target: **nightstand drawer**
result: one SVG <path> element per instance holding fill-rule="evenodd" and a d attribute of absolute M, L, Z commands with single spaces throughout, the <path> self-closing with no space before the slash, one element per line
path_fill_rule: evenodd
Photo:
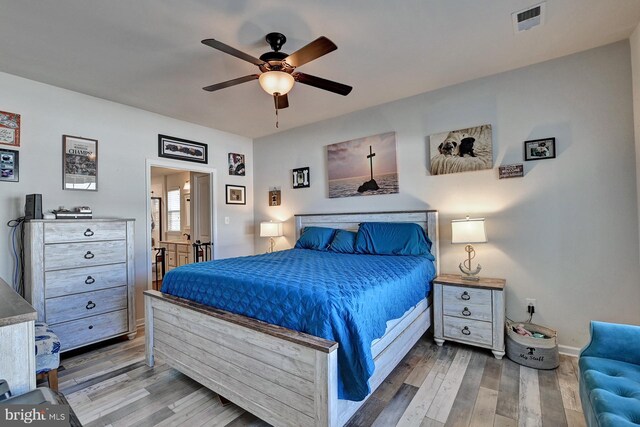
<path fill-rule="evenodd" d="M 461 317 L 467 317 L 479 320 L 491 321 L 493 317 L 492 314 L 492 291 L 490 290 L 472 288 L 455 286 L 443 286 L 443 310 L 445 315 L 449 315 Z M 471 312 L 471 314 L 466 316 L 461 312 L 466 311 Z M 463 309 L 467 307 L 467 311 Z"/>
<path fill-rule="evenodd" d="M 457 340 L 461 340 L 484 345 L 491 346 L 493 343 L 492 328 L 492 323 L 480 321 L 447 316 L 444 316 L 443 323 L 443 333 L 445 338 L 449 338 Z"/>
<path fill-rule="evenodd" d="M 491 322 L 493 318 L 492 309 L 492 294 L 490 290 L 486 290 L 451 286 L 446 286 L 443 290 L 443 314 L 449 316 L 454 316 Z"/>

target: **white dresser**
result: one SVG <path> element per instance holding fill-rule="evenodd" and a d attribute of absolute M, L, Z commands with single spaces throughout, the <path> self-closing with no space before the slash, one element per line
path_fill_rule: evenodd
<path fill-rule="evenodd" d="M 134 306 L 134 220 L 124 219 L 94 219 L 90 220 L 33 220 L 25 223 L 25 297 L 37 311 L 39 321 L 46 321 L 61 340 L 61 351 L 66 351 L 127 333 L 131 340 L 136 334 Z"/>

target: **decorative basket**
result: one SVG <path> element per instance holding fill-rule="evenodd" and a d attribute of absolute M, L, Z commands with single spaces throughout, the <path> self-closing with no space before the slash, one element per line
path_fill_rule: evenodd
<path fill-rule="evenodd" d="M 505 324 L 506 330 L 506 354 L 509 359 L 521 365 L 537 369 L 556 369 L 559 365 L 559 355 L 557 341 L 557 331 L 532 323 L 514 322 L 507 320 Z M 550 338 L 535 338 L 520 335 L 513 331 L 512 327 L 521 323 L 527 331 L 540 333 Z"/>

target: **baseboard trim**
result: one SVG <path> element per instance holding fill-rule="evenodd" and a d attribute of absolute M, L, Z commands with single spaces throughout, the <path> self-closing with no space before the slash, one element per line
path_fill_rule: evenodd
<path fill-rule="evenodd" d="M 141 318 L 136 320 L 136 324 L 137 328 L 141 328 L 144 327 L 145 323 L 145 318 Z"/>
<path fill-rule="evenodd" d="M 581 350 L 581 348 L 573 347 L 569 346 L 559 345 L 558 347 L 560 355 L 561 354 L 576 357 L 578 357 Z"/>

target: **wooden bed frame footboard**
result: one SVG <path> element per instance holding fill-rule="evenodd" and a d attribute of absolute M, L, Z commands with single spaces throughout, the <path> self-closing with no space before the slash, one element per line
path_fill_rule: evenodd
<path fill-rule="evenodd" d="M 155 291 L 149 290 L 144 292 L 146 331 L 146 363 L 153 367 L 156 354 L 164 362 L 262 419 L 276 426 L 316 426 L 331 427 L 344 425 L 366 400 L 358 402 L 337 399 L 337 343 L 199 304 Z M 431 325 L 431 307 L 426 299 L 373 346 L 376 370 L 370 381 L 372 392 L 376 389 Z"/>
<path fill-rule="evenodd" d="M 149 290 L 144 292 L 146 331 L 146 362 L 152 367 L 156 355 L 169 365 L 260 418 L 276 426 L 302 427 L 306 426 L 339 427 L 344 425 L 366 400 L 356 402 L 337 399 L 337 343 L 158 292 Z M 426 298 L 399 320 L 388 324 L 387 333 L 371 345 L 376 370 L 369 381 L 372 392 L 378 387 L 430 327 L 432 318 L 430 300 Z M 436 257 L 436 273 L 438 269 L 438 216 L 436 211 L 397 212 L 306 215 L 296 216 L 296 235 L 303 226 L 315 225 L 354 230 L 361 221 L 416 222 L 425 229 L 433 242 L 432 252 Z"/>

